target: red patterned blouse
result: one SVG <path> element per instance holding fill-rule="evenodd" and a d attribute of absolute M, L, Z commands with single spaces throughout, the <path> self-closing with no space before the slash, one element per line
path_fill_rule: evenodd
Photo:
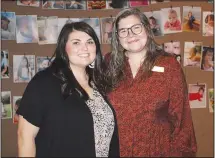
<path fill-rule="evenodd" d="M 119 129 L 120 149 L 120 155 L 124 157 L 149 157 L 149 156 L 153 157 L 157 156 L 161 157 L 188 156 L 195 156 L 197 149 L 197 147 L 192 120 L 191 111 L 190 109 L 186 83 L 180 64 L 172 57 L 160 57 L 155 64 L 155 66 L 164 67 L 164 72 L 159 72 L 153 71 L 152 76 L 144 81 L 140 79 L 141 73 L 141 69 L 137 74 L 134 79 L 127 58 L 126 63 L 125 74 L 126 78 L 118 84 L 120 85 L 108 95 L 110 100 L 116 111 Z"/>

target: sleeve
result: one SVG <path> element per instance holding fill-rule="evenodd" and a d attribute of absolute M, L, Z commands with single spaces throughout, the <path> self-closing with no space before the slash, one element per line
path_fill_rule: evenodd
<path fill-rule="evenodd" d="M 169 28 L 169 22 L 167 21 L 164 26 L 164 28 L 165 30 Z"/>
<path fill-rule="evenodd" d="M 179 63 L 173 58 L 170 65 L 169 70 L 170 90 L 170 103 L 168 112 L 169 114 L 169 119 L 172 126 L 172 130 L 170 146 L 171 149 L 170 154 L 171 157 L 189 157 L 194 156 L 197 151 L 197 146 L 192 119 L 188 96 L 187 86 L 184 74 L 182 69 Z"/>
<path fill-rule="evenodd" d="M 41 85 L 42 82 L 37 73 L 34 77 L 29 83 L 24 93 L 19 107 L 17 111 L 17 112 L 18 115 L 22 115 L 28 122 L 38 127 L 40 127 L 42 121 L 44 116 L 45 110 L 45 106 L 43 102 L 41 101 L 43 100 L 42 97 L 42 86 L 43 88 L 45 87 Z"/>
<path fill-rule="evenodd" d="M 176 30 L 181 30 L 181 23 L 178 19 L 177 21 L 177 25 Z"/>

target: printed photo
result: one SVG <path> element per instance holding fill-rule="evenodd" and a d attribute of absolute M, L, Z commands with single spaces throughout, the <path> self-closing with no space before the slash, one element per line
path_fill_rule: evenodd
<path fill-rule="evenodd" d="M 64 9 L 65 8 L 64 5 L 64 1 L 62 0 L 42 0 L 42 9 Z"/>
<path fill-rule="evenodd" d="M 151 4 L 159 3 L 162 2 L 160 3 L 165 2 L 170 2 L 170 0 L 151 0 Z"/>
<path fill-rule="evenodd" d="M 201 57 L 202 51 L 202 42 L 185 42 L 184 47 L 184 66 L 200 67 L 198 68 L 200 68 Z"/>
<path fill-rule="evenodd" d="M 17 111 L 19 107 L 21 102 L 22 96 L 13 96 L 13 123 L 16 124 L 18 123 L 18 116 L 20 115 L 16 114 L 16 110 Z"/>
<path fill-rule="evenodd" d="M 204 45 L 201 59 L 201 70 L 208 71 L 209 71 L 213 72 L 214 70 L 214 48 L 209 47 L 205 47 Z"/>
<path fill-rule="evenodd" d="M 39 7 L 40 5 L 40 1 L 38 0 L 17 0 L 17 5 L 20 6 L 26 6 Z"/>
<path fill-rule="evenodd" d="M 80 18 L 58 18 L 58 37 L 64 25 L 68 23 L 76 22 L 80 21 Z"/>
<path fill-rule="evenodd" d="M 208 3 L 214 3 L 214 0 L 208 0 Z"/>
<path fill-rule="evenodd" d="M 53 44 L 57 43 L 58 33 L 56 30 L 58 30 L 58 17 L 56 16 L 52 16 L 48 17 L 37 17 L 37 22 L 38 30 L 39 42 L 37 43 L 42 44 Z"/>
<path fill-rule="evenodd" d="M 2 80 L 4 78 L 9 78 L 9 55 L 8 50 L 1 50 L 1 76 Z"/>
<path fill-rule="evenodd" d="M 144 12 L 144 13 L 147 17 L 149 21 L 151 29 L 152 29 L 154 36 L 163 36 L 163 31 L 161 25 L 161 11 L 155 11 L 151 12 Z"/>
<path fill-rule="evenodd" d="M 2 113 L 1 118 L 4 119 L 8 119 L 12 118 L 12 114 L 11 99 L 11 91 L 2 91 L 1 94 L 1 99 Z"/>
<path fill-rule="evenodd" d="M 149 0 L 129 0 L 129 6 L 132 7 L 146 6 L 149 5 Z"/>
<path fill-rule="evenodd" d="M 214 111 L 214 89 L 208 89 L 209 97 L 209 112 L 213 113 Z"/>
<path fill-rule="evenodd" d="M 16 40 L 16 19 L 15 12 L 1 12 L 1 40 Z"/>
<path fill-rule="evenodd" d="M 163 44 L 163 47 L 164 51 L 168 53 L 173 55 L 177 60 L 180 64 L 182 62 L 181 59 L 181 50 L 180 46 L 181 48 L 180 43 L 179 41 L 173 41 L 171 42 L 167 42 Z"/>
<path fill-rule="evenodd" d="M 107 8 L 106 4 L 106 0 L 99 0 L 101 1 L 95 0 L 88 0 L 87 3 L 87 8 L 88 10 L 99 9 L 106 9 Z"/>
<path fill-rule="evenodd" d="M 189 99 L 190 107 L 193 108 L 206 108 L 206 84 L 202 83 L 204 84 L 189 84 Z"/>
<path fill-rule="evenodd" d="M 212 12 L 203 12 L 203 36 L 213 36 L 214 34 L 214 13 Z"/>
<path fill-rule="evenodd" d="M 173 33 L 182 32 L 181 24 L 180 7 L 176 7 L 172 8 L 165 8 L 161 9 L 162 21 L 162 26 L 164 30 L 164 34 L 168 34 Z"/>
<path fill-rule="evenodd" d="M 183 31 L 190 32 L 198 32 L 200 31 L 201 23 L 201 7 L 184 6 L 183 7 Z"/>
<path fill-rule="evenodd" d="M 35 74 L 35 56 L 33 55 L 13 55 L 13 77 L 14 83 L 29 82 Z"/>
<path fill-rule="evenodd" d="M 106 18 L 102 18 L 100 19 L 102 32 L 102 43 L 105 44 L 110 44 L 111 42 L 112 33 L 113 23 L 115 19 L 116 18 L 108 17 Z"/>
<path fill-rule="evenodd" d="M 36 58 L 37 72 L 44 70 L 51 65 L 51 62 L 55 59 L 51 59 L 51 57 L 40 57 L 42 56 Z"/>
<path fill-rule="evenodd" d="M 66 0 L 64 1 L 65 9 L 67 9 L 70 10 L 68 9 L 75 10 L 86 10 L 86 0 Z"/>
<path fill-rule="evenodd" d="M 111 9 L 124 8 L 128 8 L 129 7 L 128 2 L 128 0 L 107 0 L 107 9 Z"/>
<path fill-rule="evenodd" d="M 37 20 L 37 15 L 17 15 L 16 22 L 16 39 L 17 43 L 38 43 L 38 37 Z"/>

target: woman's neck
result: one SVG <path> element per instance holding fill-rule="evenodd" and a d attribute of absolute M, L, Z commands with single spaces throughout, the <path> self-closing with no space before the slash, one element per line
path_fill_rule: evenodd
<path fill-rule="evenodd" d="M 147 50 L 145 49 L 139 52 L 126 52 L 125 54 L 129 59 L 129 61 L 133 63 L 142 64 L 145 58 Z"/>

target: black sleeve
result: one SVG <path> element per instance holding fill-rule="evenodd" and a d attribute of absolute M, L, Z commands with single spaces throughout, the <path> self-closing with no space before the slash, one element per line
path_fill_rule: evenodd
<path fill-rule="evenodd" d="M 18 116 L 19 115 L 22 115 L 28 122 L 38 127 L 40 127 L 42 121 L 43 115 L 44 117 L 45 106 L 42 100 L 43 93 L 42 89 L 44 88 L 43 84 L 43 80 L 40 75 L 36 74 L 33 79 L 29 82 L 26 89 L 24 93 L 19 107 L 17 111 Z"/>

